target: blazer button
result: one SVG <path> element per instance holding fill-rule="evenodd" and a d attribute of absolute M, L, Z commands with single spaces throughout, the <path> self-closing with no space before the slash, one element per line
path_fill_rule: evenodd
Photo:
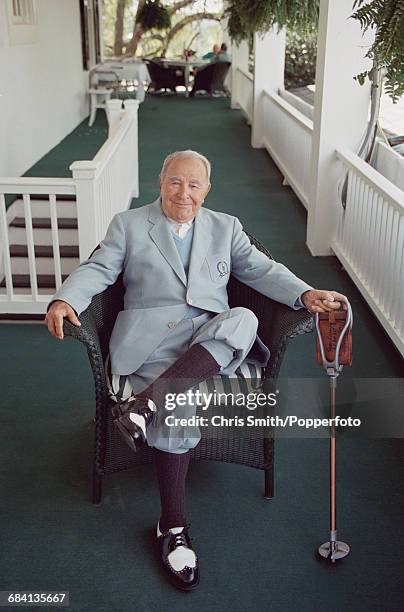
<path fill-rule="evenodd" d="M 193 304 L 193 300 L 189 298 L 188 299 L 188 304 L 191 305 Z"/>
<path fill-rule="evenodd" d="M 171 329 L 175 328 L 176 327 L 176 323 L 175 321 L 171 321 L 168 323 L 168 327 Z"/>

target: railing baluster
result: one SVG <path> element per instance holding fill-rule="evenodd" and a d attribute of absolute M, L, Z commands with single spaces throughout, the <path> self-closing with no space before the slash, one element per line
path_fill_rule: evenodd
<path fill-rule="evenodd" d="M 351 200 L 349 204 L 346 209 L 347 213 L 347 255 L 352 265 L 353 265 L 352 253 L 354 237 L 355 229 L 356 208 L 357 202 L 357 194 L 360 188 L 358 176 L 355 173 L 353 176 L 353 187 L 351 196 Z"/>
<path fill-rule="evenodd" d="M 397 279 L 398 295 L 399 299 L 398 300 L 396 322 L 397 320 L 396 327 L 400 336 L 400 337 L 404 337 L 404 215 L 400 217 L 399 230 L 399 238 L 398 242 L 399 256 L 400 261 L 399 262 Z"/>
<path fill-rule="evenodd" d="M 398 212 L 391 206 L 392 210 L 391 229 L 390 233 L 389 256 L 390 263 L 389 278 L 389 283 L 388 287 L 389 291 L 387 310 L 388 317 L 391 318 L 392 314 L 393 305 L 394 299 L 398 297 L 398 289 L 393 283 L 395 269 L 396 263 L 396 250 L 398 234 L 399 216 Z"/>
<path fill-rule="evenodd" d="M 375 256 L 376 244 L 376 221 L 377 209 L 378 195 L 377 191 L 373 189 L 369 219 L 369 230 L 368 234 L 369 238 L 369 248 L 365 258 L 365 265 L 366 271 L 365 275 L 366 281 L 370 291 L 373 293 L 374 289 Z"/>
<path fill-rule="evenodd" d="M 56 289 L 59 289 L 62 283 L 61 261 L 60 257 L 59 234 L 57 215 L 56 196 L 57 195 L 51 194 L 49 195 L 50 211 L 51 225 L 52 241 L 53 253 L 54 265 L 55 283 Z"/>
<path fill-rule="evenodd" d="M 368 187 L 364 180 L 360 180 L 360 188 L 356 205 L 356 209 L 355 232 L 353 244 L 353 265 L 357 272 L 359 277 L 361 277 L 361 268 L 360 255 L 363 238 L 363 228 L 362 224 L 364 203 L 367 197 Z"/>
<path fill-rule="evenodd" d="M 384 204 L 385 217 L 384 233 L 382 239 L 382 272 L 380 282 L 380 287 L 379 291 L 383 310 L 386 314 L 387 291 L 389 276 L 391 262 L 389 257 L 390 249 L 391 227 L 392 207 L 387 203 Z"/>
<path fill-rule="evenodd" d="M 361 241 L 359 250 L 358 255 L 359 262 L 359 266 L 361 270 L 361 274 L 362 280 L 366 278 L 363 264 L 366 259 L 366 253 L 368 246 L 368 232 L 367 234 L 368 221 L 370 210 L 370 202 L 372 195 L 372 188 L 367 181 L 362 208 L 362 213 L 360 222 L 361 232 Z"/>
<path fill-rule="evenodd" d="M 389 239 L 389 272 L 386 293 L 386 316 L 390 319 L 393 325 L 392 317 L 395 298 L 397 298 L 397 288 L 394 284 L 395 273 L 395 269 L 397 265 L 397 248 L 399 216 L 398 211 L 392 211 L 391 229 Z"/>
<path fill-rule="evenodd" d="M 350 226 L 349 224 L 351 211 L 353 203 L 353 193 L 355 182 L 355 176 L 352 171 L 348 168 L 348 185 L 347 192 L 346 205 L 345 209 L 341 208 L 342 229 L 341 230 L 341 241 L 345 253 L 348 254 L 348 244 L 349 230 Z M 343 165 L 344 170 L 347 168 Z"/>
<path fill-rule="evenodd" d="M 24 212 L 26 233 L 29 269 L 30 281 L 32 296 L 32 301 L 34 302 L 38 301 L 38 291 L 37 278 L 35 254 L 34 239 L 32 220 L 30 194 L 23 194 Z"/>
<path fill-rule="evenodd" d="M 4 274 L 6 286 L 7 299 L 12 302 L 14 295 L 11 262 L 9 246 L 8 227 L 5 199 L 4 194 L 0 194 L 0 234 L 1 244 L 3 247 L 1 255 L 0 263 L 2 263 L 1 270 Z"/>
<path fill-rule="evenodd" d="M 375 273 L 374 294 L 376 302 L 379 306 L 380 298 L 379 290 L 382 265 L 382 243 L 381 243 L 383 232 L 383 226 L 385 219 L 383 203 L 383 198 L 379 193 L 377 204 L 377 215 L 376 226 L 377 230 L 376 239 L 376 260 Z"/>

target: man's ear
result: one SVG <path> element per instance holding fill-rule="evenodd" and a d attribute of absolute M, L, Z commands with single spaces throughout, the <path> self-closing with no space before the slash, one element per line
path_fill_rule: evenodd
<path fill-rule="evenodd" d="M 209 183 L 204 197 L 206 198 L 206 196 L 207 196 L 211 189 L 211 184 Z"/>

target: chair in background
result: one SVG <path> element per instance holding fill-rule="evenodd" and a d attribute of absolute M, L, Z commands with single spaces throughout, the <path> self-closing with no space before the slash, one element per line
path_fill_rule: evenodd
<path fill-rule="evenodd" d="M 176 87 L 181 86 L 185 87 L 185 78 L 183 69 L 166 66 L 163 59 L 156 58 L 146 62 L 151 80 L 148 92 L 152 88 L 155 93 L 162 90 L 169 90 L 176 93 Z"/>
<path fill-rule="evenodd" d="M 103 475 L 130 469 L 138 465 L 152 462 L 152 449 L 146 446 L 136 453 L 129 449 L 114 426 L 111 412 L 111 408 L 114 404 L 109 395 L 104 365 L 108 356 L 110 336 L 118 313 L 123 309 L 124 288 L 121 274 L 115 283 L 93 298 L 89 307 L 80 315 L 81 327 L 76 327 L 65 319 L 64 324 L 64 333 L 82 342 L 86 347 L 94 378 L 96 402 L 95 429 L 95 451 L 93 469 L 93 488 L 92 499 L 93 503 L 100 503 L 102 496 Z M 271 357 L 263 375 L 266 380 L 276 380 L 289 339 L 313 330 L 313 318 L 304 308 L 296 311 L 266 297 L 231 276 L 228 286 L 229 307 L 241 306 L 251 309 L 259 320 L 258 334 L 271 351 Z M 243 437 L 223 438 L 218 427 L 202 428 L 202 438 L 197 447 L 191 451 L 191 457 L 195 460 L 213 460 L 244 465 L 263 470 L 265 475 L 265 498 L 272 498 L 274 488 L 274 440 L 270 437 L 258 437 L 253 428 L 246 428 L 243 433 Z M 253 237 L 249 236 L 251 243 L 270 258 L 269 252 Z M 210 414 L 209 410 L 202 413 L 209 418 Z"/>
<path fill-rule="evenodd" d="M 91 127 L 95 120 L 97 109 L 106 109 L 106 102 L 111 99 L 119 85 L 119 78 L 115 71 L 107 70 L 100 70 L 96 67 L 89 72 L 89 86 L 88 93 L 90 97 L 90 113 L 88 125 Z"/>
<path fill-rule="evenodd" d="M 217 91 L 226 92 L 226 88 L 224 84 L 224 81 L 231 65 L 230 62 L 215 62 L 197 71 L 193 87 L 189 97 L 194 97 L 196 91 L 204 90 L 211 95 Z"/>
<path fill-rule="evenodd" d="M 88 93 L 90 97 L 90 113 L 88 125 L 91 127 L 95 121 L 96 113 L 99 108 L 106 110 L 106 102 L 111 99 L 111 97 L 114 92 L 113 88 L 102 86 L 96 86 L 88 89 Z"/>

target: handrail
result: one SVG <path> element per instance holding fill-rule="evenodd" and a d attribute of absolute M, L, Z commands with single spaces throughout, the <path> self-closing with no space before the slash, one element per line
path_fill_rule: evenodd
<path fill-rule="evenodd" d="M 349 168 L 353 170 L 363 178 L 367 183 L 372 183 L 389 203 L 401 214 L 403 213 L 404 205 L 404 192 L 397 187 L 375 169 L 349 150 L 345 148 L 339 148 L 335 151 L 338 158 Z"/>
<path fill-rule="evenodd" d="M 267 91 L 268 90 L 263 90 L 263 95 L 267 97 L 288 113 L 295 121 L 299 123 L 308 131 L 313 132 L 313 121 L 309 119 L 289 103 L 282 98 L 279 94 L 275 94 Z"/>
<path fill-rule="evenodd" d="M 15 194 L 17 190 L 19 194 L 29 194 L 31 195 L 44 194 L 44 189 L 51 188 L 54 195 L 72 195 L 76 194 L 74 182 L 72 178 L 55 178 L 33 177 L 0 177 L 0 192 L 5 193 Z"/>
<path fill-rule="evenodd" d="M 96 170 L 96 174 L 100 173 L 116 151 L 132 124 L 136 119 L 136 113 L 126 113 L 124 117 L 120 120 L 119 124 L 113 134 L 113 138 L 108 138 L 97 152 L 92 161 L 95 166 L 91 166 Z M 81 162 L 73 162 L 77 164 Z"/>
<path fill-rule="evenodd" d="M 236 67 L 236 71 L 238 71 L 250 80 L 253 81 L 254 81 L 254 78 L 252 74 L 246 71 L 242 68 L 238 66 Z"/>

